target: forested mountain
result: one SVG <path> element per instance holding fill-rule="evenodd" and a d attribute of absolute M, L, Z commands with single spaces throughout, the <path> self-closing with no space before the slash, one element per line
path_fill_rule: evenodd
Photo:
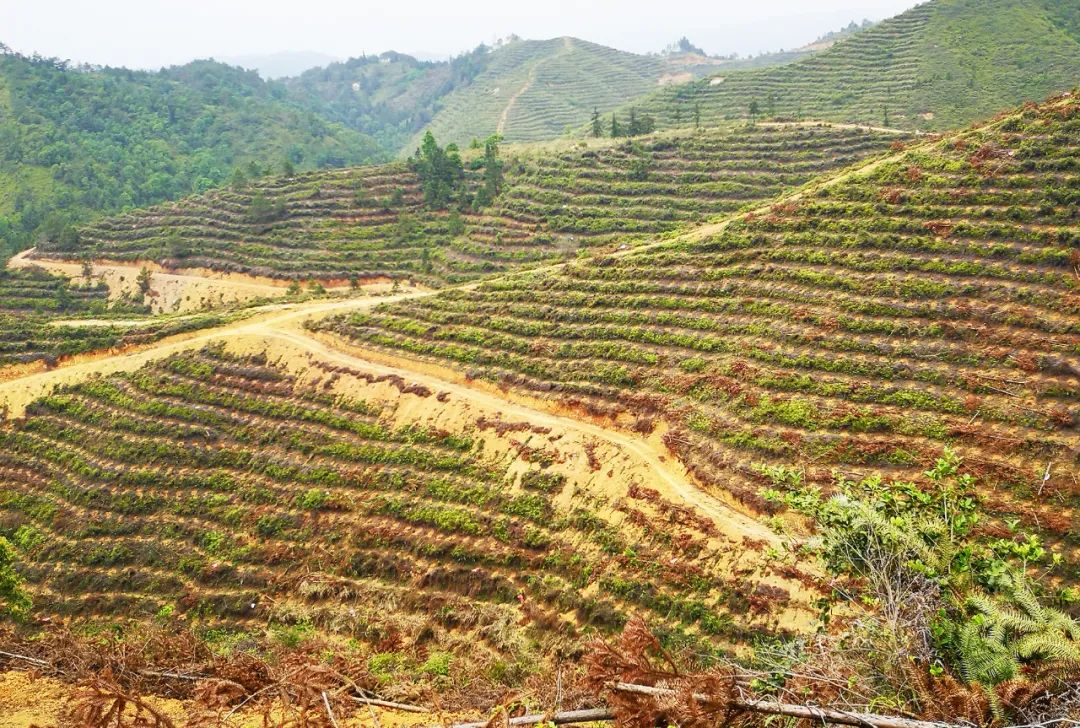
<path fill-rule="evenodd" d="M 392 152 L 401 149 L 438 111 L 444 98 L 455 90 L 467 85 L 488 66 L 492 58 L 498 56 L 489 47 L 482 45 L 447 62 L 421 61 L 406 54 L 391 52 L 354 58 L 307 71 L 295 78 L 285 80 L 291 96 L 306 106 L 316 109 L 327 118 L 376 137 L 384 149 Z"/>
<path fill-rule="evenodd" d="M 38 232 L 56 236 L 68 220 L 78 220 L 96 212 L 150 204 L 219 185 L 242 166 L 249 177 L 270 168 L 279 172 L 286 161 L 297 168 L 336 167 L 374 161 L 385 156 L 375 140 L 320 116 L 289 99 L 285 87 L 277 83 L 263 81 L 257 74 L 210 61 L 199 61 L 153 73 L 109 68 L 74 67 L 55 59 L 29 58 L 4 49 L 0 56 L 0 254 L 30 244 Z"/>
<path fill-rule="evenodd" d="M 931 0 L 815 55 L 784 66 L 751 71 L 714 75 L 689 84 L 663 89 L 629 104 L 656 120 L 658 127 L 703 126 L 756 116 L 822 119 L 928 130 L 944 130 L 965 124 L 1026 100 L 1037 100 L 1073 84 L 1080 74 L 1080 3 L 1055 0 Z"/>

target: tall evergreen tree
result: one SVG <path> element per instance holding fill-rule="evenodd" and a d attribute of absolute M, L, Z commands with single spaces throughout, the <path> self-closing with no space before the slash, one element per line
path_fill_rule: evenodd
<path fill-rule="evenodd" d="M 592 137 L 598 138 L 603 136 L 603 127 L 598 109 L 594 108 L 593 115 L 592 113 L 591 127 Z"/>
<path fill-rule="evenodd" d="M 483 185 L 477 195 L 474 206 L 479 209 L 492 203 L 501 190 L 503 179 L 503 163 L 498 157 L 498 144 L 501 139 L 500 135 L 494 135 L 487 138 L 484 143 L 483 172 Z"/>
<path fill-rule="evenodd" d="M 424 194 L 425 204 L 429 209 L 445 209 L 459 194 L 464 177 L 463 167 L 458 148 L 452 143 L 444 149 L 438 145 L 432 133 L 428 131 L 424 136 L 420 147 L 411 161 L 411 167 L 418 173 Z"/>

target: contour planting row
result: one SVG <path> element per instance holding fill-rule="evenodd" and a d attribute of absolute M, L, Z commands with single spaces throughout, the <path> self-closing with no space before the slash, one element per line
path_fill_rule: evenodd
<path fill-rule="evenodd" d="M 891 119 L 913 128 L 917 120 L 900 117 L 907 109 L 908 97 L 917 83 L 920 68 L 919 39 L 934 12 L 932 3 L 926 3 L 895 17 L 884 21 L 820 53 L 784 66 L 731 73 L 657 91 L 641 103 L 646 112 L 654 116 L 661 127 L 679 127 L 694 124 L 713 125 L 734 119 L 745 119 L 751 112 L 771 116 L 825 119 L 883 125 Z"/>
<path fill-rule="evenodd" d="M 463 365 L 474 375 L 556 396 L 564 403 L 632 422 L 638 430 L 651 431 L 659 417 L 667 422 L 666 443 L 703 482 L 728 491 L 764 513 L 776 507 L 761 497 L 760 463 L 798 463 L 826 484 L 834 467 L 850 473 L 878 469 L 907 476 L 953 444 L 981 480 L 989 507 L 1004 518 L 1018 517 L 1075 546 L 1080 444 L 1075 428 L 1080 417 L 1080 223 L 1076 201 L 1080 183 L 1080 105 L 1069 99 L 1030 108 L 991 127 L 923 145 L 860 175 L 843 178 L 796 201 L 777 203 L 767 214 L 749 215 L 708 240 L 661 245 L 636 254 L 578 262 L 556 273 L 513 278 L 324 322 L 323 326 L 367 346 Z M 1035 142 L 1048 138 L 1071 140 L 1050 146 Z"/>
<path fill-rule="evenodd" d="M 658 90 L 648 96 L 631 102 L 632 108 L 655 119 L 659 128 L 709 125 L 744 118 L 814 119 L 933 131 L 956 129 L 1028 99 L 1040 99 L 1073 87 L 1080 72 L 1080 42 L 1072 10 L 1053 0 L 929 0 L 895 17 L 846 38 L 827 49 L 789 64 L 749 71 L 736 71 Z"/>
<path fill-rule="evenodd" d="M 103 220 L 80 232 L 80 245 L 95 256 L 128 261 L 150 258 L 173 266 L 200 267 L 295 279 L 313 278 L 339 280 L 385 276 L 417 279 L 430 285 L 461 281 L 572 255 L 580 248 L 611 241 L 616 234 L 633 237 L 675 230 L 771 198 L 820 174 L 880 153 L 899 140 L 897 136 L 823 126 L 791 127 L 762 126 L 652 138 L 594 149 L 577 149 L 557 154 L 521 153 L 506 160 L 504 189 L 493 206 L 483 210 L 426 211 L 418 178 L 402 164 L 318 173 L 261 181 Z M 72 253 L 44 246 L 40 254 L 63 257 Z M 479 184 L 479 172 L 468 171 L 469 186 Z"/>
<path fill-rule="evenodd" d="M 655 57 L 628 53 L 572 38 L 557 38 L 541 41 L 518 41 L 491 55 L 491 63 L 469 86 L 451 95 L 428 126 L 438 138 L 465 144 L 476 138 L 482 139 L 497 132 L 512 142 L 548 140 L 562 136 L 568 127 L 576 127 L 587 121 L 594 108 L 606 110 L 652 90 L 665 69 L 662 60 Z M 418 140 L 403 151 L 411 152 Z"/>
<path fill-rule="evenodd" d="M 733 559 L 733 547 L 711 522 L 666 501 L 648 487 L 632 486 L 616 499 L 587 492 L 547 469 L 552 457 L 541 448 L 542 428 L 512 426 L 534 465 L 525 475 L 506 476 L 505 464 L 483 459 L 473 438 L 415 427 L 393 428 L 373 405 L 330 394 L 329 385 L 302 385 L 260 358 L 235 358 L 216 348 L 172 358 L 133 373 L 89 381 L 37 401 L 19 424 L 0 430 L 0 532 L 21 548 L 23 568 L 43 613 L 87 618 L 153 614 L 173 608 L 194 618 L 212 616 L 236 627 L 267 620 L 307 623 L 377 642 L 392 634 L 448 634 L 465 628 L 494 653 L 507 653 L 516 642 L 494 640 L 499 625 L 527 624 L 540 635 L 620 628 L 630 610 L 646 609 L 679 639 L 705 638 L 708 649 L 742 640 L 749 626 L 768 630 L 791 595 L 765 581 L 778 566 Z M 422 388 L 411 388 L 413 396 L 436 397 Z M 785 578 L 808 579 L 786 566 Z"/>

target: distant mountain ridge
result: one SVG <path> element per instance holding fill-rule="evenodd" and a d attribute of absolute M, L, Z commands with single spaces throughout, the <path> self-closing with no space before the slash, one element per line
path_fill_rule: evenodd
<path fill-rule="evenodd" d="M 311 51 L 281 51 L 272 53 L 227 56 L 217 59 L 223 63 L 257 71 L 263 79 L 274 80 L 288 77 L 297 76 L 310 69 L 341 61 L 337 56 Z"/>
<path fill-rule="evenodd" d="M 637 97 L 663 84 L 685 83 L 717 69 L 752 68 L 790 62 L 813 53 L 807 49 L 765 54 L 748 58 L 706 56 L 687 41 L 684 48 L 675 43 L 663 54 L 643 55 L 621 51 L 576 38 L 525 40 L 514 37 L 494 47 L 483 45 L 447 61 L 423 61 L 407 54 L 392 52 L 358 57 L 307 71 L 284 82 L 298 103 L 317 109 L 324 116 L 376 137 L 384 147 L 403 156 L 413 152 L 423 132 L 430 128 L 440 140 L 463 144 L 500 132 L 508 141 L 532 141 L 556 138 L 588 118 L 594 108 L 604 113 L 627 99 Z"/>

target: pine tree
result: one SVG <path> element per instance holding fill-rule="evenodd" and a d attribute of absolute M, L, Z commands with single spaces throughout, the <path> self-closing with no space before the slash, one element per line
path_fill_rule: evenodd
<path fill-rule="evenodd" d="M 421 145 L 411 161 L 412 168 L 419 175 L 426 205 L 430 209 L 445 209 L 459 194 L 464 178 L 463 167 L 457 146 L 450 143 L 445 149 L 439 147 L 432 133 L 428 131 L 423 138 Z"/>
<path fill-rule="evenodd" d="M 503 181 L 503 163 L 498 157 L 498 144 L 501 140 L 500 135 L 493 135 L 484 142 L 484 154 L 482 163 L 484 168 L 483 185 L 477 194 L 474 206 L 479 209 L 492 203 L 501 190 Z"/>
<path fill-rule="evenodd" d="M 591 133 L 594 138 L 598 138 L 603 136 L 603 127 L 598 109 L 594 108 L 591 123 Z"/>
<path fill-rule="evenodd" d="M 136 283 L 138 291 L 141 297 L 145 298 L 150 291 L 151 287 L 152 274 L 147 267 L 143 267 L 138 275 L 136 279 Z"/>

